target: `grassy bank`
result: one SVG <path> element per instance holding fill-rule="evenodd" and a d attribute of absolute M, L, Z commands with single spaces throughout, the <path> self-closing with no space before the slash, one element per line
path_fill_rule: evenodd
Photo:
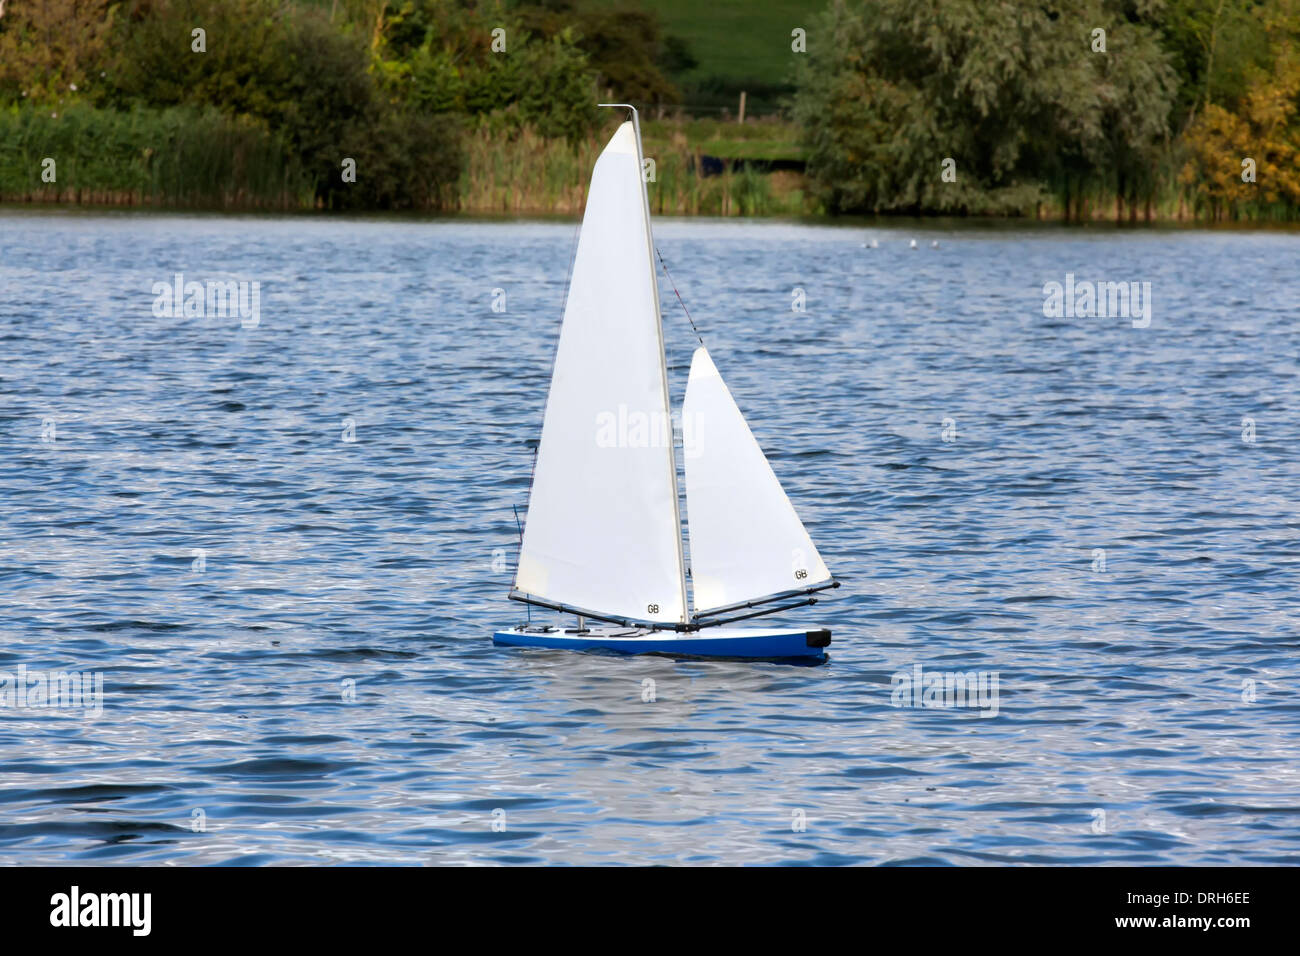
<path fill-rule="evenodd" d="M 0 200 L 11 202 L 42 202 L 245 209 L 278 209 L 309 208 L 312 202 L 312 185 L 302 169 L 292 162 L 280 138 L 251 121 L 226 117 L 213 109 L 178 108 L 116 112 L 78 104 L 63 111 L 16 107 L 0 111 Z"/>
<path fill-rule="evenodd" d="M 733 120 L 687 118 L 658 120 L 646 118 L 642 123 L 644 150 L 649 157 L 662 153 L 700 153 L 724 159 L 771 161 L 791 160 L 803 162 L 806 155 L 799 128 L 792 123 L 775 118 L 766 117 L 741 124 Z"/>

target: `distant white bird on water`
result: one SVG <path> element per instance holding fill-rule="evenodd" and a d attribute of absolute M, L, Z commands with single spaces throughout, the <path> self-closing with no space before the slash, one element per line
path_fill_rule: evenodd
<path fill-rule="evenodd" d="M 917 249 L 918 247 L 917 241 L 913 238 L 910 242 L 910 249 Z"/>
<path fill-rule="evenodd" d="M 875 238 L 873 238 L 868 241 L 870 242 L 865 242 L 862 244 L 863 248 L 870 248 L 874 249 L 879 247 L 879 241 Z"/>
<path fill-rule="evenodd" d="M 940 244 L 938 240 L 932 240 L 931 248 L 935 249 L 939 248 Z"/>

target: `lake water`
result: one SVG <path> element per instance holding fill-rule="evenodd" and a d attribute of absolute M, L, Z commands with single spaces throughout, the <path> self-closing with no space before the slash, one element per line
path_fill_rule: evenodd
<path fill-rule="evenodd" d="M 1299 235 L 1284 233 L 717 222 L 656 222 L 656 240 L 712 354 L 830 566 L 846 583 L 833 597 L 781 621 L 832 628 L 831 661 L 819 667 L 620 658 L 494 648 L 490 632 L 525 615 L 506 595 L 557 331 L 576 224 L 0 212 L 0 672 L 101 674 L 103 708 L 0 707 L 0 863 L 915 863 L 1300 864 L 1300 545 Z M 153 286 L 175 277 L 261 283 L 258 319 L 155 316 Z M 1044 317 L 1044 283 L 1149 281 L 1151 318 Z M 894 676 L 978 672 L 998 679 L 996 703 L 980 707 L 904 706 Z M 679 402 L 694 339 L 668 284 L 663 289 L 672 390 Z"/>

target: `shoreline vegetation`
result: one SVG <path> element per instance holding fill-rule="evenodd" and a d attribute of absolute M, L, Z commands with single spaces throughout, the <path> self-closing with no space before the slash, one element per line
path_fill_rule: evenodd
<path fill-rule="evenodd" d="M 818 16 L 802 15 L 806 53 L 790 37 L 788 3 L 754 0 L 755 16 L 773 36 L 762 76 L 711 74 L 673 30 L 691 35 L 690 5 L 666 4 L 675 19 L 667 23 L 634 1 L 289 0 L 8 0 L 0 17 L 0 203 L 248 211 L 419 211 L 497 215 L 578 215 L 592 168 L 614 119 L 590 104 L 615 98 L 640 105 L 652 211 L 659 216 L 808 217 L 854 215 L 1011 217 L 1063 222 L 1278 222 L 1300 220 L 1300 0 L 1063 0 L 1054 13 L 1028 1 L 991 6 L 976 0 L 938 0 L 923 13 L 907 0 L 831 1 Z M 758 116 L 692 115 L 692 104 L 729 97 L 738 85 L 757 89 Z"/>

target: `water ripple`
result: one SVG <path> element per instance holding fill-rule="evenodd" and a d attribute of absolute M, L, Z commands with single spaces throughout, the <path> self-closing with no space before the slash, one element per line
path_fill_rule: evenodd
<path fill-rule="evenodd" d="M 0 670 L 102 674 L 102 710 L 0 707 L 0 861 L 32 863 L 795 863 L 816 865 L 1295 864 L 1300 861 L 1300 701 L 1296 697 L 1300 610 L 1295 302 L 1300 298 L 1296 235 L 897 224 L 887 229 L 697 221 L 656 223 L 658 243 L 722 371 L 825 556 L 847 586 L 795 620 L 833 628 L 832 661 L 817 668 L 510 651 L 491 646 L 490 631 L 522 616 L 505 598 L 558 327 L 573 225 L 111 214 L 0 213 L 0 591 L 6 622 Z M 1151 281 L 1155 311 L 1149 329 L 1110 319 L 1044 318 L 1042 286 L 1069 273 L 1101 281 Z M 154 317 L 151 286 L 177 274 L 262 282 L 262 320 Z M 895 706 L 897 682 L 919 663 L 926 673 L 997 674 L 996 709 Z M 694 341 L 679 313 L 667 312 L 671 388 L 680 397 Z M 807 311 L 791 312 L 792 289 L 806 291 Z M 493 289 L 507 290 L 508 311 L 493 312 Z"/>

